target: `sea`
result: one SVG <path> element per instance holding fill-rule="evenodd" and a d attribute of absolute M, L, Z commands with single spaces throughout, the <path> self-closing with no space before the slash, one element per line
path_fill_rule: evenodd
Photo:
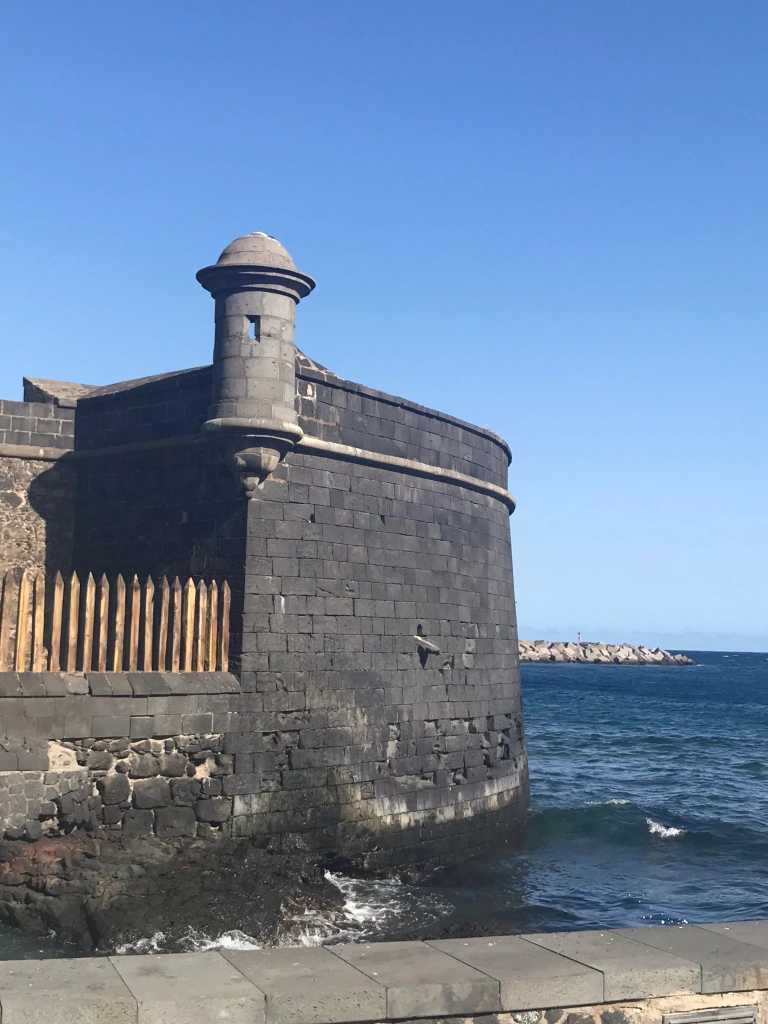
<path fill-rule="evenodd" d="M 520 842 L 409 884 L 397 878 L 368 879 L 329 873 L 328 879 L 342 894 L 343 910 L 332 913 L 306 910 L 286 920 L 281 945 L 309 945 L 332 941 L 369 941 L 429 935 L 567 930 L 768 918 L 768 654 L 728 652 L 685 652 L 698 663 L 694 666 L 523 665 L 522 673 L 531 787 L 531 814 Z M 7 929 L 0 932 L 0 957 L 68 955 L 54 938 L 29 940 Z M 238 931 L 215 936 L 190 934 L 188 949 L 255 948 L 258 941 Z M 138 946 L 147 951 L 164 949 L 159 932 Z"/>

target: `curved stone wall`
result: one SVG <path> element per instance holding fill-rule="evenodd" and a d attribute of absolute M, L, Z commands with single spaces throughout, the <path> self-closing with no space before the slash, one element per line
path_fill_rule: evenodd
<path fill-rule="evenodd" d="M 235 818 L 239 833 L 302 834 L 307 842 L 365 856 L 370 864 L 396 860 L 451 859 L 501 836 L 499 825 L 518 826 L 528 797 L 507 502 L 499 497 L 421 473 L 336 457 L 299 446 L 265 483 L 261 497 L 249 503 L 243 629 L 242 685 L 267 712 L 284 716 L 284 730 L 261 729 L 258 711 L 236 739 L 237 755 L 254 758 L 254 771 L 262 774 L 256 792 L 240 796 L 245 814 Z M 506 485 L 508 449 L 496 436 L 444 415 L 351 383 L 306 364 L 297 366 L 301 427 L 312 437 L 465 474 L 502 489 Z"/>
<path fill-rule="evenodd" d="M 232 661 L 242 685 L 229 704 L 232 715 L 223 743 L 234 764 L 228 787 L 233 835 L 266 835 L 274 845 L 309 847 L 365 857 L 370 864 L 453 859 L 518 830 L 528 799 L 508 516 L 515 503 L 506 490 L 509 448 L 490 431 L 337 377 L 298 352 L 296 363 L 296 410 L 304 438 L 248 502 L 202 430 L 211 391 L 210 366 L 91 390 L 77 401 L 74 448 L 59 461 L 76 479 L 73 566 L 96 575 L 197 574 L 228 579 L 233 590 Z M 53 462 L 40 481 L 60 471 Z"/>

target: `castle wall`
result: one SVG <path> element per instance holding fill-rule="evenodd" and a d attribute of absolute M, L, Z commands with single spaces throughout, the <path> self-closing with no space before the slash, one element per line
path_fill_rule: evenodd
<path fill-rule="evenodd" d="M 79 401 L 77 425 L 78 482 L 74 561 L 77 568 L 99 575 L 198 575 L 236 579 L 241 575 L 244 556 L 244 503 L 234 481 L 211 446 L 200 442 L 200 433 L 210 399 L 211 366 L 123 386 L 98 389 Z"/>
<path fill-rule="evenodd" d="M 75 480 L 72 466 L 57 457 L 72 449 L 74 441 L 74 409 L 33 402 L 6 401 L 0 401 L 0 573 L 19 566 L 42 570 L 49 568 L 67 570 L 71 564 L 74 523 L 74 498 Z"/>
<path fill-rule="evenodd" d="M 296 409 L 308 441 L 289 454 L 252 501 L 246 501 L 218 451 L 201 432 L 211 394 L 210 366 L 92 391 L 78 401 L 75 452 L 43 471 L 76 473 L 72 564 L 85 574 L 201 575 L 228 579 L 233 591 L 231 664 L 240 675 L 240 689 L 226 695 L 227 727 L 216 730 L 217 756 L 224 757 L 218 826 L 229 835 L 268 835 L 274 845 L 310 847 L 366 856 L 369 863 L 453 859 L 501 837 L 526 811 L 528 790 L 517 653 L 508 506 L 492 489 L 505 488 L 509 450 L 495 435 L 439 413 L 335 377 L 298 355 Z M 171 697 L 161 691 L 114 694 L 109 737 L 52 711 L 41 716 L 42 728 L 89 759 L 84 742 L 116 744 L 111 759 L 133 757 L 135 743 L 189 743 L 159 707 Z M 102 826 L 159 829 L 130 795 L 118 819 L 100 800 L 100 768 L 76 784 L 86 816 L 97 806 Z M 424 466 L 468 476 L 491 488 L 431 476 Z M 166 816 L 194 833 L 196 825 L 186 811 Z M 58 513 L 54 503 L 44 517 L 49 535 Z M 311 438 L 337 446 L 330 451 L 311 448 Z M 89 691 L 82 701 L 107 700 Z M 139 706 L 154 701 L 152 717 Z"/>
<path fill-rule="evenodd" d="M 243 762 L 254 757 L 254 791 L 240 796 L 249 813 L 235 819 L 240 833 L 305 833 L 308 841 L 381 860 L 453 857 L 492 839 L 505 819 L 519 820 L 528 800 L 507 506 L 496 498 L 417 474 L 298 451 L 293 452 L 265 483 L 261 497 L 249 503 L 242 667 L 242 688 L 261 696 L 265 710 L 291 715 L 289 732 L 277 742 L 261 725 L 259 711 L 239 721 L 248 728 L 228 740 Z M 493 483 L 505 483 L 508 454 L 504 442 L 455 420 L 314 371 L 300 371 L 300 425 L 311 436 L 472 474 Z M 419 649 L 416 633 L 430 639 L 440 653 Z"/>

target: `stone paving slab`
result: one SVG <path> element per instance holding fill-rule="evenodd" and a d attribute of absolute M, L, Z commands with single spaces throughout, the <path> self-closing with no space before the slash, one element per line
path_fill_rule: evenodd
<path fill-rule="evenodd" d="M 536 1009 L 546 1007 L 601 1003 L 603 999 L 603 977 L 601 972 L 516 936 L 440 940 L 427 942 L 432 946 L 479 970 L 500 982 L 501 992 L 501 1010 L 507 1012 Z"/>
<path fill-rule="evenodd" d="M 327 947 L 331 952 L 386 988 L 386 1015 L 391 1018 L 453 1016 L 499 1012 L 500 1006 L 500 989 L 499 982 L 429 945 L 418 941 L 400 941 L 361 945 L 336 945 Z"/>
<path fill-rule="evenodd" d="M 697 993 L 701 991 L 701 974 L 699 964 L 653 947 L 644 945 L 612 930 L 532 934 L 520 937 L 527 942 L 538 945 L 602 972 L 604 1001 L 617 1001 L 686 992 Z"/>
<path fill-rule="evenodd" d="M 724 936 L 764 948 L 768 948 L 768 921 L 762 920 L 758 921 L 744 921 L 699 925 L 695 926 Z"/>
<path fill-rule="evenodd" d="M 137 1001 L 108 959 L 79 959 L 0 961 L 0 1009 L 2 1024 L 137 1024 Z"/>
<path fill-rule="evenodd" d="M 768 950 L 713 931 L 695 926 L 657 926 L 620 930 L 614 933 L 633 939 L 658 949 L 700 964 L 702 979 L 701 993 L 711 993 L 748 990 L 768 987 Z"/>
<path fill-rule="evenodd" d="M 135 997 L 138 1004 L 138 1024 L 220 1024 L 223 1020 L 230 1024 L 265 1024 L 265 995 L 217 952 L 199 953 L 117 956 L 109 958 Z"/>
<path fill-rule="evenodd" d="M 386 1016 L 386 989 L 324 947 L 242 951 L 222 951 L 223 956 L 266 995 L 266 1024 L 338 1024 L 349 1021 L 376 1021 Z"/>

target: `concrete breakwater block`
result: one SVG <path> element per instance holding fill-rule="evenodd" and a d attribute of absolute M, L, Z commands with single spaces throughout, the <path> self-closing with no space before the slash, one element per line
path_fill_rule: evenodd
<path fill-rule="evenodd" d="M 236 951 L 225 951 L 222 955 L 250 981 L 266 994 L 267 1019 L 273 1024 L 340 1024 L 344 1022 L 386 1018 L 386 989 L 324 947 Z"/>
<path fill-rule="evenodd" d="M 651 649 L 624 644 L 620 645 L 612 645 L 599 642 L 552 642 L 541 640 L 519 640 L 518 645 L 520 662 L 537 663 L 572 663 L 638 665 L 696 665 L 693 660 L 682 654 L 674 654 L 658 647 Z"/>
<path fill-rule="evenodd" d="M 138 1004 L 138 1024 L 219 1024 L 222 1020 L 230 1024 L 265 1024 L 265 995 L 216 952 L 203 953 L 113 957 L 112 962 L 123 981 L 129 986 Z"/>
<path fill-rule="evenodd" d="M 136 1024 L 136 1000 L 111 962 L 106 959 L 0 961 L 0 1000 L 2 1024 Z"/>
<path fill-rule="evenodd" d="M 397 941 L 367 945 L 340 945 L 332 947 L 334 953 L 379 984 L 386 988 L 387 1017 L 394 1018 L 465 1015 L 471 1013 L 494 1013 L 500 1011 L 499 983 L 476 969 L 453 959 L 426 943 L 414 941 Z"/>
<path fill-rule="evenodd" d="M 406 941 L 242 951 L 120 956 L 98 959 L 0 962 L 0 1020 L 5 1024 L 217 1024 L 328 1024 L 443 1021 L 447 1024 L 654 1024 L 680 1013 L 700 1024 L 744 1024 L 768 1013 L 768 921 L 702 926 L 675 926 L 430 941 Z"/>

